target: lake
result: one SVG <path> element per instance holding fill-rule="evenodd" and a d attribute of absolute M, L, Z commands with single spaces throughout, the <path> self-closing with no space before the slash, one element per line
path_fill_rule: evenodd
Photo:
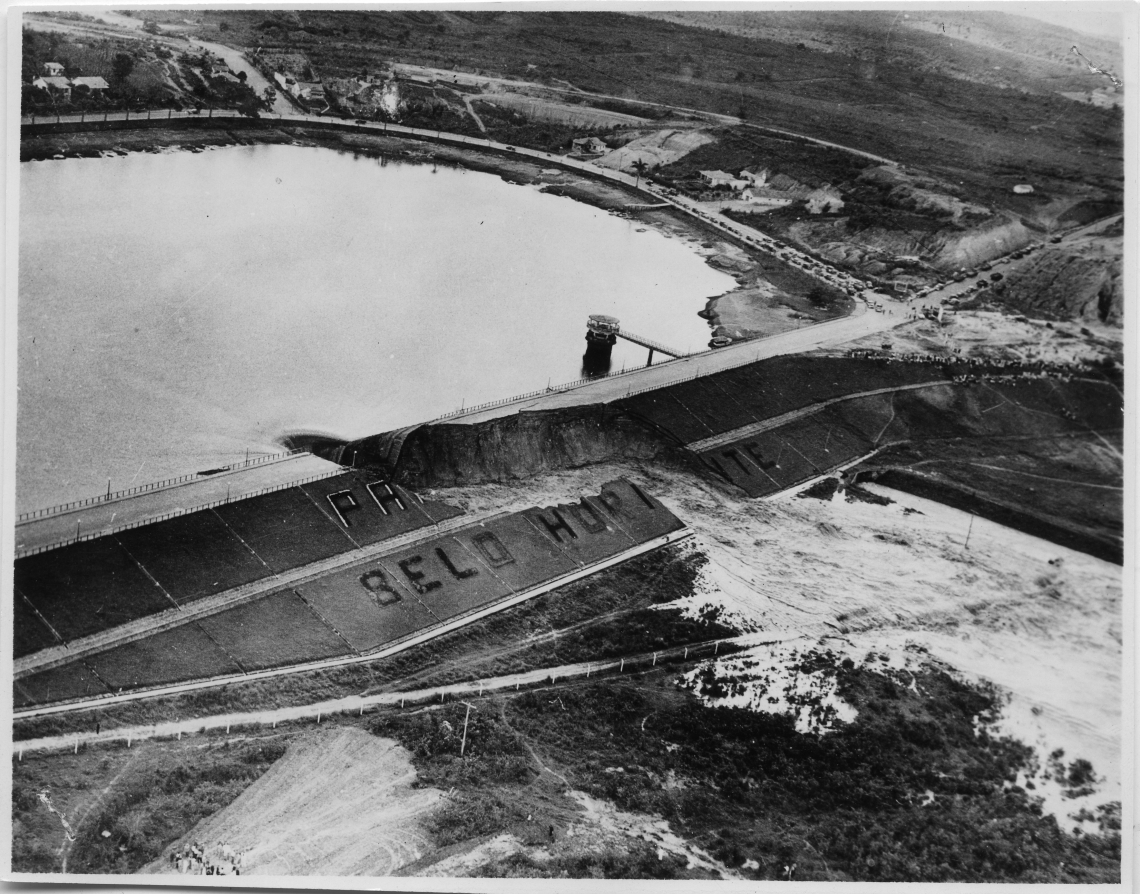
<path fill-rule="evenodd" d="M 247 145 L 213 150 L 23 163 L 20 182 L 17 509 L 22 511 L 101 494 L 163 478 L 217 467 L 252 455 L 280 451 L 283 436 L 302 431 L 350 439 L 430 419 L 446 411 L 580 378 L 587 315 L 611 313 L 630 330 L 682 350 L 704 349 L 710 325 L 696 315 L 708 298 L 736 287 L 732 278 L 711 268 L 683 242 L 596 208 L 476 171 L 373 159 L 322 148 Z M 645 364 L 646 350 L 619 340 L 613 368 Z"/>

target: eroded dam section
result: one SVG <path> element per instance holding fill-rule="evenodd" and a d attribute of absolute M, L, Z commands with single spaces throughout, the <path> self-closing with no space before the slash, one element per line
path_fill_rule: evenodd
<path fill-rule="evenodd" d="M 518 412 L 471 423 L 436 422 L 401 432 L 398 440 L 380 435 L 338 447 L 332 452 L 384 470 L 395 480 L 412 487 L 438 487 L 518 480 L 564 468 L 618 459 L 679 462 L 754 498 L 772 497 L 830 474 L 850 479 L 895 471 L 893 486 L 926 494 L 955 494 L 954 505 L 1114 562 L 1123 561 L 1123 522 L 1118 504 L 1105 491 L 1121 485 L 1123 412 L 1120 383 L 1101 371 L 1043 364 L 979 363 L 952 357 L 897 357 L 883 351 L 865 356 L 780 356 L 592 406 Z M 1046 507 L 1025 473 L 1069 483 L 1052 491 Z M 1074 467 L 1069 453 L 1090 450 L 1097 460 Z"/>

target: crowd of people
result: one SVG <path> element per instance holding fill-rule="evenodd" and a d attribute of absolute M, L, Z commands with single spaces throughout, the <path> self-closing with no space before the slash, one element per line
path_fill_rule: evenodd
<path fill-rule="evenodd" d="M 209 851 L 198 842 L 194 842 L 183 848 L 172 852 L 170 856 L 171 863 L 181 874 L 204 875 L 240 875 L 244 852 L 237 852 L 231 846 L 221 844 Z"/>
<path fill-rule="evenodd" d="M 964 356 L 961 348 L 954 348 L 949 355 L 924 352 L 894 352 L 872 349 L 848 349 L 846 357 L 856 359 L 876 359 L 902 363 L 963 366 L 1005 371 L 998 373 L 973 373 L 954 376 L 953 381 L 987 375 L 987 380 L 1021 378 L 1051 378 L 1070 382 L 1074 377 L 1090 373 L 1093 369 L 1085 362 L 1054 362 L 1042 360 L 1028 361 L 1017 359 L 1007 359 L 972 357 Z"/>

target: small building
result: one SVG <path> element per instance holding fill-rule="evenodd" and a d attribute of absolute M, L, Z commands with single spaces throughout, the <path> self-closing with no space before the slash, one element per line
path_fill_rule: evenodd
<path fill-rule="evenodd" d="M 326 104 L 325 92 L 321 82 L 298 82 L 298 95 L 309 103 L 322 105 Z"/>
<path fill-rule="evenodd" d="M 71 90 L 71 83 L 67 78 L 61 77 L 41 77 L 36 79 L 32 82 L 32 86 L 46 91 L 54 95 L 61 96 L 70 100 Z"/>
<path fill-rule="evenodd" d="M 97 76 L 85 76 L 72 79 L 71 84 L 74 89 L 84 88 L 92 93 L 101 93 L 109 88 L 109 84 L 103 77 Z"/>
<path fill-rule="evenodd" d="M 45 62 L 43 65 L 44 74 L 48 77 L 59 77 L 64 75 L 64 65 L 57 62 Z"/>
<path fill-rule="evenodd" d="M 740 179 L 749 181 L 753 186 L 762 187 L 766 185 L 770 176 L 770 171 L 766 167 L 759 165 L 753 165 L 741 171 L 739 175 Z"/>
<path fill-rule="evenodd" d="M 826 213 L 837 213 L 845 206 L 840 192 L 829 184 L 813 191 L 806 196 L 806 206 L 808 211 L 813 214 Z"/>
<path fill-rule="evenodd" d="M 591 136 L 586 138 L 580 138 L 572 140 L 572 151 L 577 154 L 584 155 L 600 155 L 609 151 L 609 147 L 599 138 Z"/>
<path fill-rule="evenodd" d="M 699 171 L 700 179 L 711 188 L 726 187 L 736 191 L 743 189 L 748 185 L 748 181 L 738 179 L 727 173 L 719 170 Z"/>
<path fill-rule="evenodd" d="M 793 199 L 777 191 L 758 186 L 746 187 L 740 191 L 738 198 L 742 201 L 770 208 L 784 207 L 792 203 Z"/>

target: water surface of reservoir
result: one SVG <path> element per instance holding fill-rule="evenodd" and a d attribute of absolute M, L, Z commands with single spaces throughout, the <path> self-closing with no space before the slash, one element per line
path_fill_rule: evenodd
<path fill-rule="evenodd" d="M 631 330 L 680 349 L 703 349 L 709 337 L 708 323 L 696 316 L 708 298 L 735 287 L 731 278 L 710 268 L 683 242 L 587 205 L 481 173 L 426 164 L 390 163 L 319 148 L 255 146 L 21 164 L 17 497 L 19 512 L 94 495 L 116 489 L 240 461 L 247 452 L 276 452 L 283 433 L 315 430 L 348 439 L 427 420 L 447 411 L 579 378 L 587 314 L 611 313 Z M 620 341 L 614 352 L 615 367 L 645 364 L 646 350 Z"/>

